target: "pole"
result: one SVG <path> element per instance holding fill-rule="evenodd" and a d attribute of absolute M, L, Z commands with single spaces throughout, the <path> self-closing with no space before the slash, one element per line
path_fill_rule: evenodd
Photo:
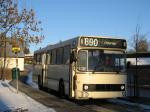
<path fill-rule="evenodd" d="M 18 77 L 19 73 L 17 73 L 18 67 L 18 53 L 16 53 L 16 77 L 17 81 L 16 83 L 17 91 L 17 95 L 18 93 Z"/>
<path fill-rule="evenodd" d="M 6 35 L 4 35 L 4 47 L 3 51 L 4 55 L 4 59 L 2 71 L 2 79 L 4 82 L 5 78 L 5 72 L 6 60 L 6 47 L 7 47 L 6 43 L 7 45 L 6 40 Z"/>
<path fill-rule="evenodd" d="M 136 67 L 135 80 L 135 92 L 134 90 L 135 94 L 134 95 L 137 99 L 139 97 L 139 93 L 138 82 L 138 64 L 137 66 L 138 62 L 137 56 L 138 52 L 137 54 L 138 50 L 138 37 L 136 40 Z"/>
<path fill-rule="evenodd" d="M 139 92 L 138 81 L 138 71 L 137 60 L 138 62 L 137 56 L 137 52 L 136 55 L 136 95 L 137 99 L 139 96 Z"/>

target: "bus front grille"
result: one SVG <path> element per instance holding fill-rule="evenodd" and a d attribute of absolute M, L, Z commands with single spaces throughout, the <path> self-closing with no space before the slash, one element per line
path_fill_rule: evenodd
<path fill-rule="evenodd" d="M 125 84 L 83 84 L 83 90 L 86 91 L 92 91 L 90 92 L 95 91 L 125 91 Z"/>

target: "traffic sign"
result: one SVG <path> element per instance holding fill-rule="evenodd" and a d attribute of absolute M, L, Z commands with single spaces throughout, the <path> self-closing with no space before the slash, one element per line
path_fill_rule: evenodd
<path fill-rule="evenodd" d="M 16 53 L 20 52 L 21 48 L 20 50 L 20 47 L 12 47 L 12 52 Z"/>

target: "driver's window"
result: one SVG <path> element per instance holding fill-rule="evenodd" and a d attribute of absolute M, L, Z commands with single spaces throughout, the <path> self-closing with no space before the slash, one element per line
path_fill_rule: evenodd
<path fill-rule="evenodd" d="M 79 51 L 78 56 L 78 70 L 85 71 L 87 71 L 87 51 Z"/>

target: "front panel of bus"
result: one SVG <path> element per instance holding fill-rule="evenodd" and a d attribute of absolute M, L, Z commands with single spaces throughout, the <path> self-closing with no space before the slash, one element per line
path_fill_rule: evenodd
<path fill-rule="evenodd" d="M 76 70 L 74 78 L 75 78 L 74 85 L 74 95 L 75 99 L 87 99 L 91 98 L 95 99 L 104 98 L 108 98 L 125 97 L 126 95 L 126 87 L 127 77 L 125 73 L 125 62 L 126 64 L 125 54 L 124 50 L 119 49 L 115 49 L 107 48 L 106 49 L 97 47 L 80 47 L 79 49 L 78 47 L 77 53 Z"/>

